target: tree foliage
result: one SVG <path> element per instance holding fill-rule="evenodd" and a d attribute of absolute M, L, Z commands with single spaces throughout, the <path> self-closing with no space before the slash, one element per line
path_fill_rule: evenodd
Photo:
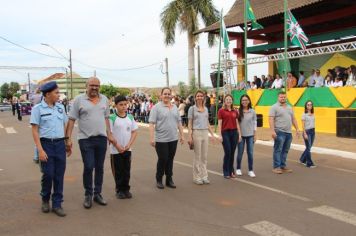
<path fill-rule="evenodd" d="M 178 95 L 182 97 L 186 98 L 188 90 L 187 91 L 187 87 L 185 83 L 181 81 L 178 83 Z"/>
<path fill-rule="evenodd" d="M 15 82 L 10 82 L 10 84 L 6 83 L 3 84 L 0 88 L 1 97 L 9 99 L 13 97 L 20 89 L 20 87 L 19 83 Z"/>
<path fill-rule="evenodd" d="M 188 74 L 189 76 L 188 81 L 190 82 L 194 76 L 194 48 L 198 37 L 195 33 L 199 28 L 199 20 L 200 18 L 206 27 L 218 21 L 219 19 L 219 11 L 215 7 L 212 0 L 173 0 L 165 6 L 163 10 L 160 15 L 161 29 L 164 34 L 164 42 L 167 46 L 175 44 L 175 35 L 177 28 L 182 32 L 186 32 L 188 36 Z M 216 34 L 208 33 L 208 43 L 210 47 L 214 46 Z"/>
<path fill-rule="evenodd" d="M 107 85 L 101 85 L 100 88 L 100 93 L 103 94 L 110 99 L 111 98 L 115 96 L 119 93 L 118 88 L 113 86 L 114 85 L 111 84 Z"/>

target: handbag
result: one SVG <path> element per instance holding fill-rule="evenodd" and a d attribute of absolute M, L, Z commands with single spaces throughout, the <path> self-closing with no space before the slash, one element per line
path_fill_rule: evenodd
<path fill-rule="evenodd" d="M 194 143 L 193 138 L 191 142 L 188 142 L 189 148 L 190 150 L 194 150 Z M 193 134 L 193 130 L 194 118 L 194 105 L 192 108 L 192 132 Z"/>

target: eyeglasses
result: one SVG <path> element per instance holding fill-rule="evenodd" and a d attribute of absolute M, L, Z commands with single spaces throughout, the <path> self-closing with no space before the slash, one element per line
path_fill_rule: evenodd
<path fill-rule="evenodd" d="M 163 93 L 162 95 L 168 96 L 172 94 L 169 93 Z"/>

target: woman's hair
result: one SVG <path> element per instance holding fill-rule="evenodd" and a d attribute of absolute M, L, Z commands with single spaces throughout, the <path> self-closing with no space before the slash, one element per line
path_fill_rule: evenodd
<path fill-rule="evenodd" d="M 238 119 L 240 123 L 244 115 L 243 110 L 242 100 L 244 97 L 248 99 L 249 101 L 248 106 L 247 104 L 248 109 L 252 109 L 251 101 L 250 97 L 246 94 L 245 94 L 241 96 L 240 99 L 239 114 L 239 115 Z"/>
<path fill-rule="evenodd" d="M 205 92 L 202 90 L 197 90 L 194 96 L 195 104 L 197 106 L 196 96 L 199 94 L 202 94 L 205 98 Z M 202 106 L 204 106 L 204 99 L 202 102 Z"/>
<path fill-rule="evenodd" d="M 311 100 L 307 100 L 309 101 L 306 101 L 305 106 L 304 105 L 305 109 L 304 113 L 308 113 L 307 104 L 310 102 L 312 105 L 311 113 L 314 114 L 314 105 L 312 101 Z"/>
<path fill-rule="evenodd" d="M 224 109 L 228 109 L 227 105 L 225 103 L 226 98 L 229 97 L 232 99 L 232 103 L 230 108 L 233 109 L 233 96 L 230 94 L 228 94 L 224 96 L 223 103 L 223 107 Z"/>
<path fill-rule="evenodd" d="M 167 87 L 163 87 L 165 88 L 162 88 L 161 92 L 161 96 L 163 94 L 164 90 L 168 89 L 171 93 L 172 92 L 171 88 Z"/>

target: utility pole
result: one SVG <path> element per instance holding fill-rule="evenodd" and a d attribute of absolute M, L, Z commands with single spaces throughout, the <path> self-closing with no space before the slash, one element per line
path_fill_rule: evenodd
<path fill-rule="evenodd" d="M 166 86 L 169 87 L 169 79 L 168 64 L 168 58 L 165 58 L 166 73 Z"/>
<path fill-rule="evenodd" d="M 69 64 L 70 70 L 70 80 L 71 90 L 71 94 L 70 99 L 73 99 L 73 82 L 72 67 L 72 60 L 71 49 L 69 49 L 69 60 L 70 66 Z"/>
<path fill-rule="evenodd" d="M 197 48 L 198 54 L 198 87 L 200 90 L 201 86 L 201 76 L 200 63 L 201 65 L 200 60 L 200 47 L 198 44 Z"/>
<path fill-rule="evenodd" d="M 65 70 L 66 74 L 65 72 L 66 86 L 66 98 L 68 99 L 69 98 L 68 87 L 68 71 L 66 67 Z"/>
<path fill-rule="evenodd" d="M 30 73 L 27 73 L 28 79 L 28 87 L 29 91 L 28 89 L 28 95 L 27 99 L 30 100 L 31 87 L 30 80 Z"/>

